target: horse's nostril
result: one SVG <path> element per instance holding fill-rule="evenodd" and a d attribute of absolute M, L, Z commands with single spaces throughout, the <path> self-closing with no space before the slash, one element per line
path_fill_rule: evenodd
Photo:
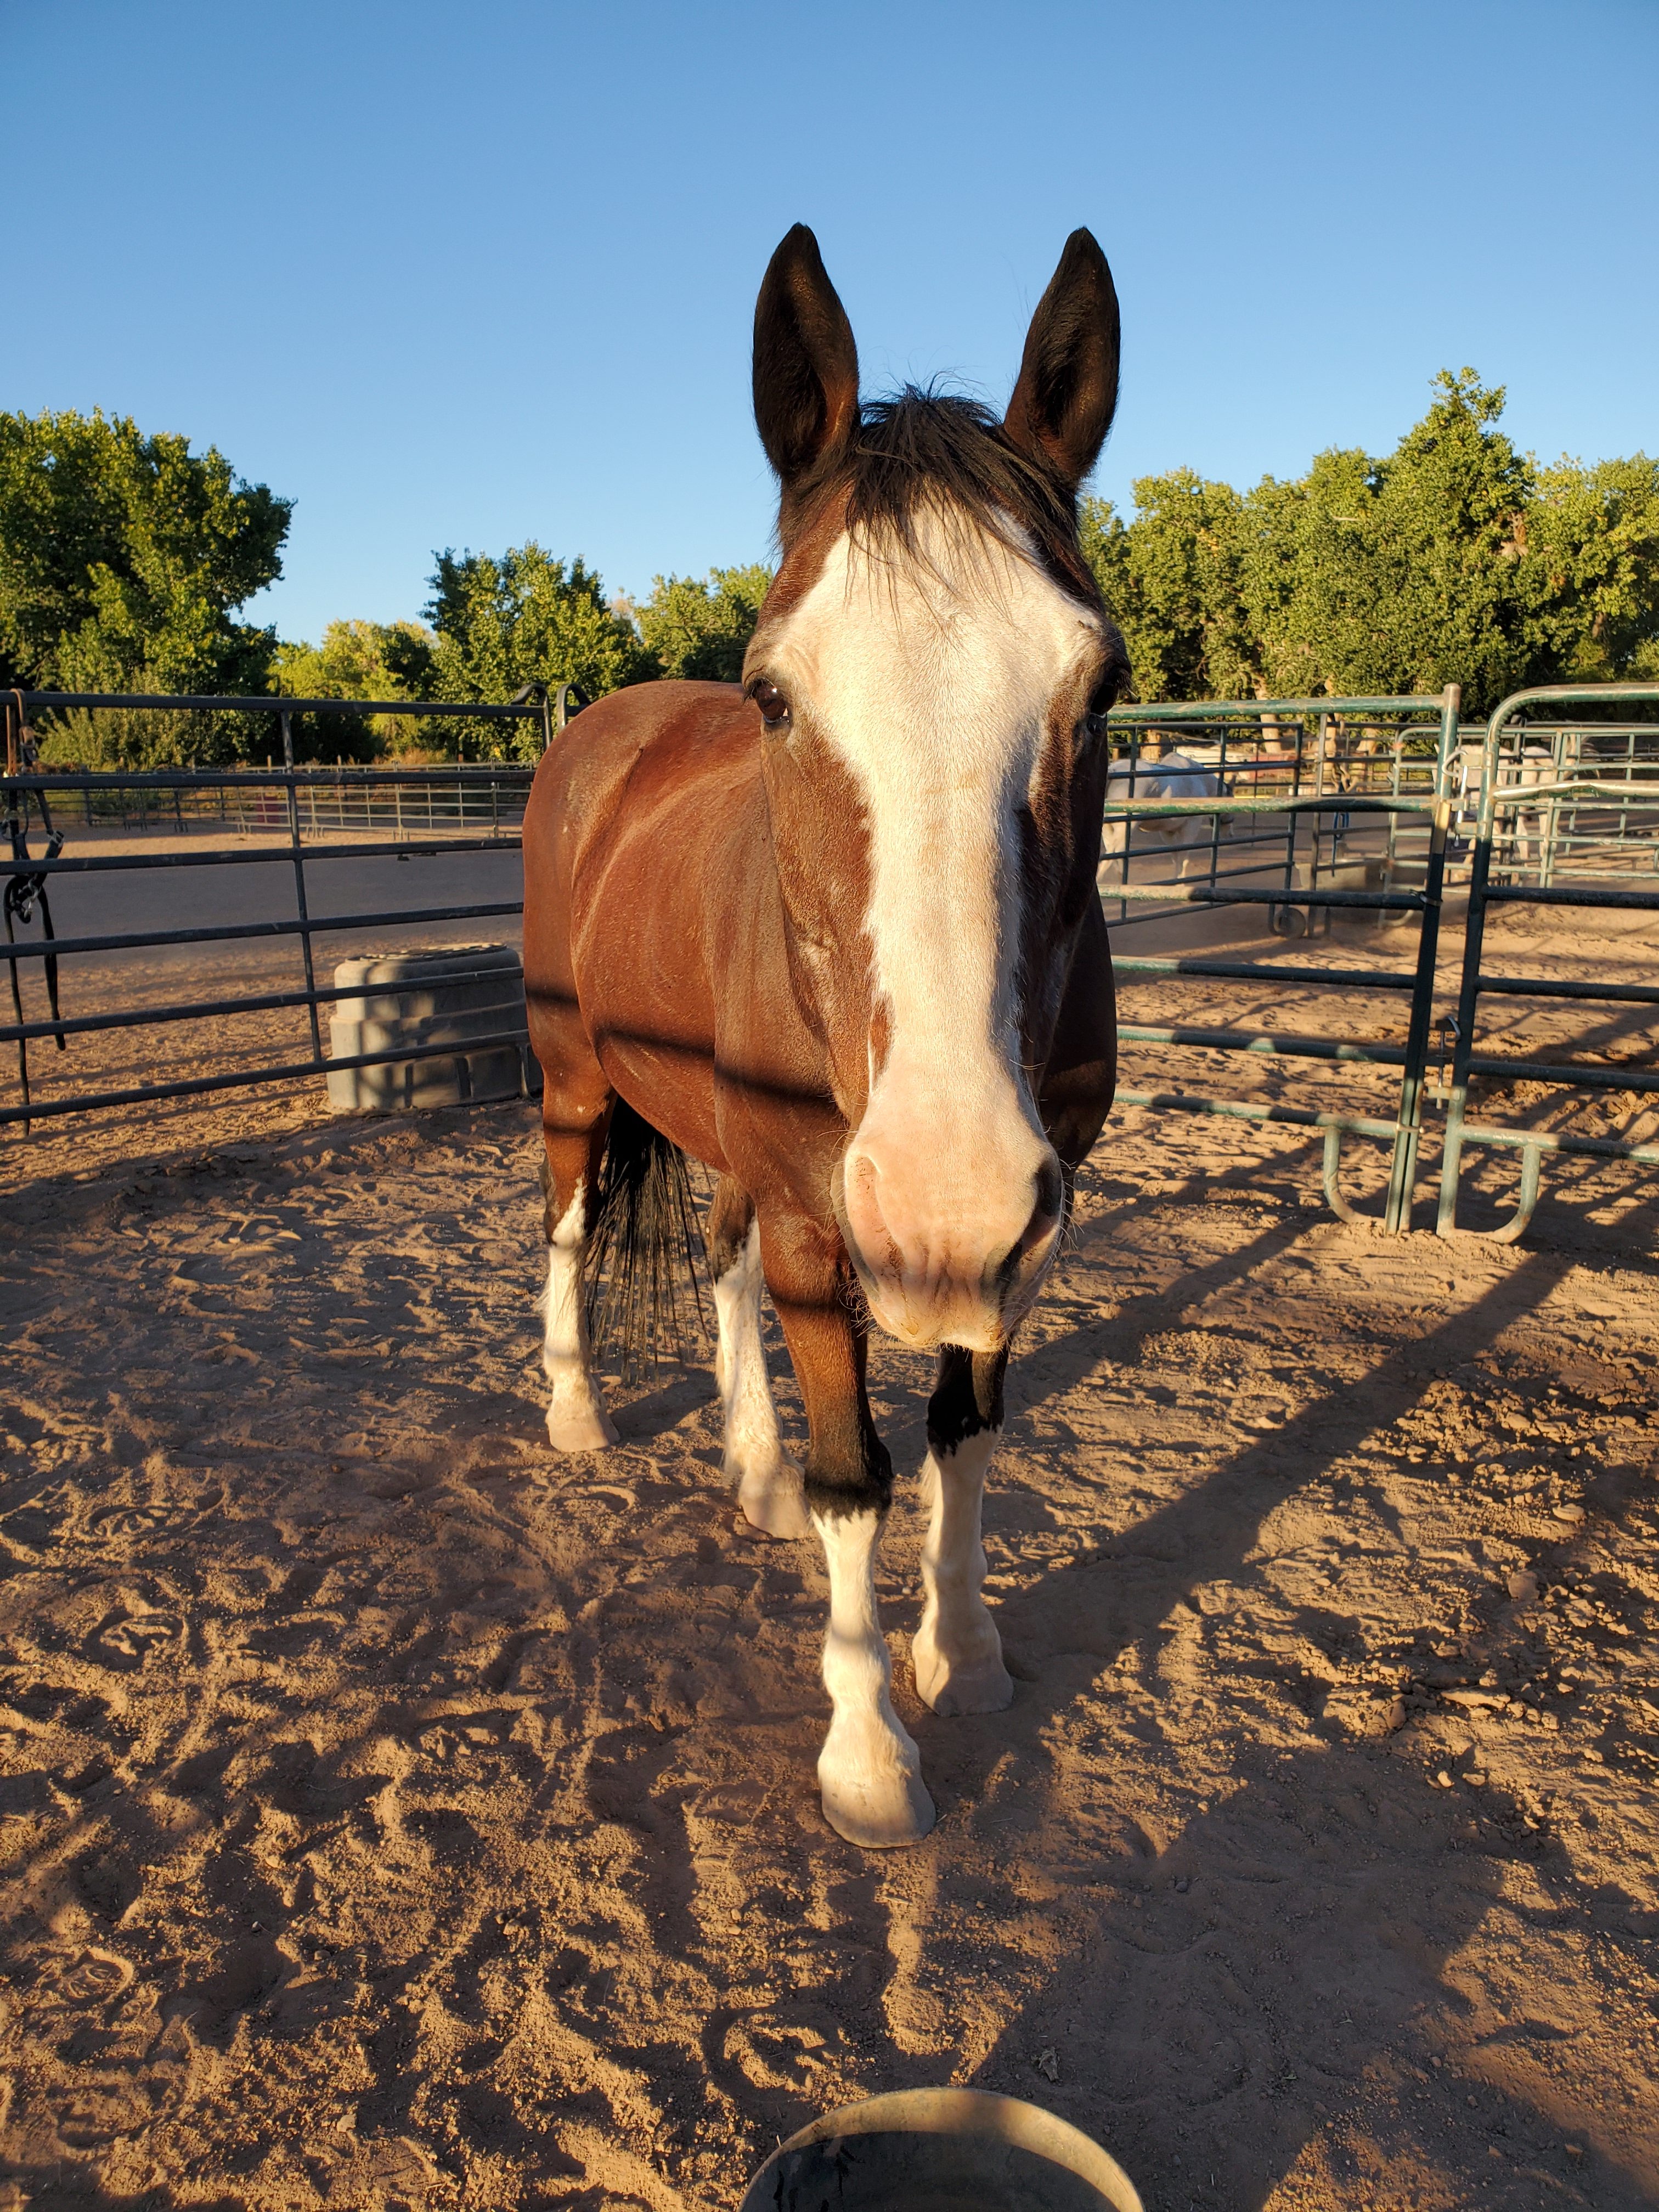
<path fill-rule="evenodd" d="M 1041 1165 L 1034 1177 L 1035 1201 L 1024 1230 L 1005 1259 L 998 1273 L 1005 1285 L 1012 1280 L 1024 1260 L 1052 1235 L 1061 1219 L 1064 1199 L 1063 1178 L 1057 1161 L 1052 1156 Z"/>
<path fill-rule="evenodd" d="M 1036 1201 L 1027 1235 L 1042 1221 L 1053 1222 L 1058 1220 L 1062 1212 L 1064 1198 L 1063 1179 L 1058 1159 L 1051 1154 L 1039 1167 L 1036 1178 Z"/>

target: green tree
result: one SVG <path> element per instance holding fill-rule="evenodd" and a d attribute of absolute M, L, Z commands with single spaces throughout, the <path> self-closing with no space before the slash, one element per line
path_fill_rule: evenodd
<path fill-rule="evenodd" d="M 423 611 L 436 635 L 424 696 L 447 701 L 502 702 L 528 684 L 574 683 L 591 699 L 655 672 L 629 617 L 607 604 L 600 578 L 578 557 L 567 564 L 532 541 L 500 556 L 446 551 L 437 556 L 430 600 Z M 540 732 L 526 726 L 459 721 L 432 726 L 448 746 L 462 745 L 471 757 L 538 756 Z"/>
<path fill-rule="evenodd" d="M 1146 701 L 1233 696 L 1251 687 L 1255 672 L 1255 647 L 1240 598 L 1243 504 L 1233 488 L 1184 469 L 1135 481 L 1136 518 L 1127 528 L 1105 499 L 1086 499 L 1079 510 L 1082 542 L 1109 605 L 1123 631 L 1139 698 Z"/>
<path fill-rule="evenodd" d="M 1277 628 L 1283 650 L 1297 652 L 1333 693 L 1433 692 L 1457 680 L 1468 707 L 1483 712 L 1533 674 L 1537 642 L 1522 568 L 1525 513 L 1534 492 L 1532 467 L 1498 425 L 1505 394 L 1482 386 L 1474 369 L 1437 375 L 1434 404 L 1387 459 L 1374 462 L 1362 477 L 1360 455 L 1322 456 L 1306 479 L 1297 522 L 1297 586 Z"/>
<path fill-rule="evenodd" d="M 1245 496 L 1183 469 L 1135 483 L 1136 514 L 1126 526 L 1103 500 L 1083 503 L 1084 545 L 1127 639 L 1142 698 L 1428 693 L 1459 682 L 1468 711 L 1486 712 L 1507 691 L 1531 684 L 1659 672 L 1659 466 L 1644 455 L 1587 468 L 1570 461 L 1541 471 L 1500 428 L 1504 395 L 1468 369 L 1438 374 L 1430 410 L 1385 459 L 1336 448 L 1320 454 L 1298 480 L 1265 478 Z"/>
<path fill-rule="evenodd" d="M 651 597 L 638 609 L 638 624 L 644 644 L 662 677 L 729 682 L 739 680 L 745 652 L 774 573 L 763 563 L 710 570 L 704 580 L 675 575 L 654 577 Z"/>
<path fill-rule="evenodd" d="M 286 697 L 397 701 L 430 696 L 431 669 L 437 641 L 432 632 L 409 620 L 385 625 L 364 620 L 336 620 L 326 626 L 321 645 L 278 643 L 270 666 L 270 688 Z M 295 717 L 293 731 L 296 758 L 363 761 L 422 748 L 429 726 L 404 717 L 315 714 Z"/>
<path fill-rule="evenodd" d="M 275 632 L 234 620 L 235 610 L 279 574 L 292 504 L 264 487 L 240 482 L 216 448 L 193 455 L 184 436 L 141 434 L 132 419 L 68 412 L 0 416 L 0 679 L 31 689 L 252 694 L 264 692 Z M 134 715 L 60 718 L 48 751 L 133 764 L 234 757 L 252 734 L 236 717 Z"/>
<path fill-rule="evenodd" d="M 1532 601 L 1538 664 L 1550 672 L 1538 681 L 1659 680 L 1659 462 L 1640 454 L 1588 467 L 1567 459 L 1538 472 L 1537 497 L 1524 519 L 1522 576 Z"/>

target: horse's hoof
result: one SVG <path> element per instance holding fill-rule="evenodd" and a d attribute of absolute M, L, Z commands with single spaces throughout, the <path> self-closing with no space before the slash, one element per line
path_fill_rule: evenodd
<path fill-rule="evenodd" d="M 1013 1684 L 998 1649 L 991 1652 L 952 1662 L 933 1643 L 919 1633 L 912 1641 L 912 1661 L 917 1694 L 923 1703 L 940 1717 L 958 1717 L 994 1713 L 1006 1710 L 1012 1702 Z"/>
<path fill-rule="evenodd" d="M 896 1849 L 920 1841 L 935 1825 L 935 1808 L 921 1778 L 918 1747 L 890 1711 L 857 1716 L 837 1714 L 819 1759 L 817 1771 L 823 1813 L 830 1826 L 847 1841 L 864 1849 Z"/>
<path fill-rule="evenodd" d="M 769 1476 L 745 1475 L 739 1482 L 737 1492 L 738 1504 L 750 1526 L 775 1538 L 798 1540 L 811 1534 L 811 1525 L 805 1504 L 801 1471 L 792 1462 L 785 1461 Z"/>
<path fill-rule="evenodd" d="M 550 1442 L 555 1450 L 566 1453 L 600 1451 L 618 1443 L 618 1432 L 605 1411 L 596 1407 L 567 1408 L 550 1407 L 545 1420 Z"/>
<path fill-rule="evenodd" d="M 933 1801 L 919 1774 L 892 1777 L 891 1786 L 880 1790 L 871 1786 L 850 1788 L 821 1779 L 821 1797 L 825 1820 L 840 1837 L 860 1849 L 881 1850 L 902 1848 L 919 1842 L 933 1829 L 937 1817 Z"/>

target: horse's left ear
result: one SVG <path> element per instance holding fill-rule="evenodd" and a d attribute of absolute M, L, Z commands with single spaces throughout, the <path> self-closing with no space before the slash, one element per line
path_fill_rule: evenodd
<path fill-rule="evenodd" d="M 1094 465 L 1113 419 L 1119 387 L 1120 309 L 1109 264 L 1092 234 L 1080 227 L 1067 240 L 1058 267 L 1036 311 L 1026 340 L 1020 372 L 1005 416 L 1005 431 L 1018 447 L 1055 471 L 1073 491 Z"/>

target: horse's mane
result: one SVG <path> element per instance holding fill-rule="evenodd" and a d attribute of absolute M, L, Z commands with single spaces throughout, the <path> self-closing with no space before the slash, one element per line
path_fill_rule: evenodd
<path fill-rule="evenodd" d="M 1027 550 L 1035 548 L 1045 568 L 1063 588 L 1093 608 L 1102 605 L 1098 586 L 1080 547 L 1074 497 L 1049 472 L 1016 447 L 993 411 L 976 400 L 910 386 L 892 397 L 863 403 L 857 431 L 836 474 L 847 484 L 847 527 L 872 548 L 895 544 L 912 556 L 927 557 L 919 540 L 919 525 L 925 517 L 956 527 L 965 522 Z"/>

